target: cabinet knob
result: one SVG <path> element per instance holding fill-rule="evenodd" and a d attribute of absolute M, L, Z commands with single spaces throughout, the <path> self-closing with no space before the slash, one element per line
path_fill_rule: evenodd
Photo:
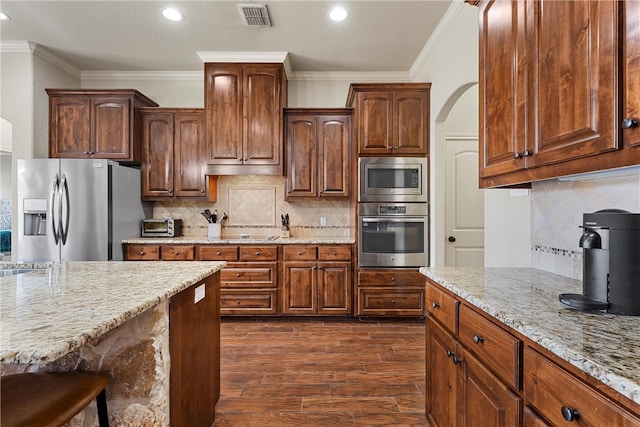
<path fill-rule="evenodd" d="M 217 256 L 221 255 L 221 252 L 217 251 L 219 252 L 216 252 L 216 255 L 219 255 Z"/>
<path fill-rule="evenodd" d="M 484 340 L 484 338 L 482 336 L 474 335 L 473 338 L 474 343 L 479 344 L 483 342 Z"/>
<path fill-rule="evenodd" d="M 632 118 L 626 118 L 622 120 L 621 125 L 622 129 L 629 129 L 638 127 L 640 123 L 638 119 Z"/>
<path fill-rule="evenodd" d="M 452 360 L 455 365 L 456 365 L 462 362 L 462 360 L 461 359 L 456 357 L 455 355 Z"/>
<path fill-rule="evenodd" d="M 258 251 L 254 254 L 257 256 L 261 255 L 260 254 L 260 252 Z"/>
<path fill-rule="evenodd" d="M 85 155 L 89 155 L 92 153 L 88 151 L 85 151 L 84 153 Z"/>
<path fill-rule="evenodd" d="M 145 255 L 145 253 L 146 252 L 142 251 L 138 254 L 141 256 Z"/>
<path fill-rule="evenodd" d="M 452 351 L 448 350 L 446 352 L 447 357 L 449 358 L 455 355 L 454 354 Z"/>
<path fill-rule="evenodd" d="M 176 255 L 176 256 L 180 254 L 177 250 L 176 252 L 175 250 L 174 255 Z"/>
<path fill-rule="evenodd" d="M 523 154 L 521 155 L 524 157 L 529 157 L 533 155 L 533 152 L 529 150 L 524 150 Z"/>
<path fill-rule="evenodd" d="M 432 302 L 432 308 L 436 309 L 440 307 L 439 303 L 435 302 Z"/>
<path fill-rule="evenodd" d="M 567 421 L 571 422 L 579 418 L 580 414 L 578 410 L 569 408 L 568 406 L 562 406 L 561 411 L 563 418 Z"/>
<path fill-rule="evenodd" d="M 391 300 L 391 304 L 395 304 L 395 300 Z"/>
<path fill-rule="evenodd" d="M 448 241 L 453 243 L 454 241 L 455 243 L 456 239 L 454 236 L 449 236 L 448 239 Z"/>
<path fill-rule="evenodd" d="M 297 256 L 298 255 L 301 256 L 302 254 L 302 252 L 298 252 Z"/>
<path fill-rule="evenodd" d="M 522 154 L 517 152 L 515 152 L 514 155 L 514 159 L 520 159 L 522 156 Z"/>
<path fill-rule="evenodd" d="M 170 189 L 169 188 L 168 193 L 173 193 L 173 191 L 174 190 Z"/>
<path fill-rule="evenodd" d="M 236 277 L 240 277 L 240 273 L 236 273 Z"/>

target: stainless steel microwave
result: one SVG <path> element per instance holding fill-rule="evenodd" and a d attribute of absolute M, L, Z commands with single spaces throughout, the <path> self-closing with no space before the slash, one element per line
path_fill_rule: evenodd
<path fill-rule="evenodd" d="M 426 158 L 412 157 L 361 157 L 358 162 L 359 166 L 359 187 L 358 202 L 428 202 L 428 190 L 427 186 L 428 166 Z"/>
<path fill-rule="evenodd" d="M 182 220 L 180 219 L 164 218 L 166 219 L 143 219 L 141 222 L 141 237 L 177 237 L 182 235 Z"/>

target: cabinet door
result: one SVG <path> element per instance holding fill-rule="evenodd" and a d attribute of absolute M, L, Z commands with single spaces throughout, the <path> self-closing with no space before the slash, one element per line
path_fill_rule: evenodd
<path fill-rule="evenodd" d="M 348 262 L 325 262 L 318 265 L 318 314 L 352 314 L 352 295 L 351 264 Z"/>
<path fill-rule="evenodd" d="M 623 126 L 623 143 L 625 147 L 640 147 L 640 127 L 637 123 L 640 119 L 640 2 L 636 1 L 625 1 L 624 4 L 625 11 L 624 16 L 625 20 L 624 27 L 624 36 L 623 75 L 624 75 L 623 86 L 623 119 L 627 119 L 636 120 L 635 124 L 629 124 L 633 127 Z"/>
<path fill-rule="evenodd" d="M 358 139 L 359 154 L 388 154 L 391 152 L 392 144 L 391 140 L 392 136 L 392 93 L 388 92 L 372 92 L 361 92 L 356 94 L 356 109 L 358 116 L 358 127 L 357 131 Z"/>
<path fill-rule="evenodd" d="M 462 377 L 457 390 L 459 406 L 457 425 L 466 427 L 477 426 L 518 426 L 521 418 L 522 405 L 521 399 L 505 385 L 467 351 L 461 349 L 463 362 L 458 374 Z"/>
<path fill-rule="evenodd" d="M 207 164 L 242 164 L 242 128 L 243 124 L 242 99 L 242 66 L 238 64 L 223 64 L 207 63 L 205 67 L 205 94 L 206 138 Z"/>
<path fill-rule="evenodd" d="M 393 101 L 392 150 L 393 154 L 426 154 L 428 149 L 427 145 L 428 137 L 429 109 L 429 98 L 428 93 L 423 92 L 398 92 L 393 94 Z"/>
<path fill-rule="evenodd" d="M 526 78 L 525 9 L 524 1 L 487 1 L 481 6 L 479 27 L 480 33 L 479 68 L 480 164 L 480 177 L 492 176 L 525 168 L 525 163 L 521 156 L 525 149 L 526 139 L 526 112 L 527 82 Z"/>
<path fill-rule="evenodd" d="M 528 102 L 530 123 L 530 140 L 537 142 L 532 154 L 527 160 L 528 168 L 601 153 L 619 148 L 618 135 L 617 104 L 618 72 L 617 64 L 618 38 L 618 6 L 622 2 L 604 1 L 549 1 L 529 0 L 534 12 L 529 15 L 532 33 L 528 34 L 528 38 L 533 44 L 528 60 L 535 102 Z"/>
<path fill-rule="evenodd" d="M 202 114 L 192 113 L 176 113 L 174 117 L 174 148 L 175 152 L 174 165 L 174 194 L 178 197 L 205 197 L 205 167 L 203 150 L 204 134 L 203 118 Z"/>
<path fill-rule="evenodd" d="M 283 314 L 300 314 L 305 315 L 317 313 L 317 268 L 315 262 L 286 262 L 284 266 L 283 295 Z"/>
<path fill-rule="evenodd" d="M 456 348 L 456 341 L 443 329 L 431 319 L 427 319 L 426 326 L 426 375 L 426 414 L 430 425 L 436 427 L 449 427 L 455 425 L 456 417 L 456 403 L 457 393 L 456 368 L 459 357 L 455 354 Z"/>
<path fill-rule="evenodd" d="M 142 197 L 147 198 L 154 198 L 173 197 L 174 179 L 174 118 L 172 112 L 154 112 L 152 113 L 143 113 L 141 119 L 141 147 Z"/>
<path fill-rule="evenodd" d="M 318 119 L 318 162 L 319 182 L 318 195 L 321 197 L 349 197 L 350 150 L 351 116 L 320 116 Z"/>
<path fill-rule="evenodd" d="M 315 116 L 310 115 L 308 116 L 288 116 L 286 122 L 287 169 L 286 192 L 287 200 L 298 197 L 315 197 L 317 194 L 317 167 L 318 163 L 317 154 L 317 122 Z"/>
<path fill-rule="evenodd" d="M 107 159 L 128 159 L 133 157 L 132 149 L 131 130 L 131 100 L 126 98 L 94 98 L 91 100 L 92 122 L 91 126 L 92 132 L 92 157 Z"/>
<path fill-rule="evenodd" d="M 280 165 L 282 153 L 282 109 L 284 105 L 283 79 L 280 66 L 260 65 L 245 66 L 243 70 L 243 141 L 242 145 L 243 157 L 243 165 Z"/>
<path fill-rule="evenodd" d="M 89 156 L 91 149 L 91 137 L 90 133 L 91 113 L 91 103 L 89 98 L 72 98 L 66 97 L 58 98 L 50 97 L 49 153 L 51 158 L 62 158 L 85 157 Z"/>

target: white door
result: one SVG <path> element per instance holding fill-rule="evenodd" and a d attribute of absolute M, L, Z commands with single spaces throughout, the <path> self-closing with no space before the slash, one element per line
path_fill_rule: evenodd
<path fill-rule="evenodd" d="M 484 193 L 478 187 L 478 138 L 446 138 L 446 236 L 446 252 L 445 265 L 455 267 L 484 267 Z"/>

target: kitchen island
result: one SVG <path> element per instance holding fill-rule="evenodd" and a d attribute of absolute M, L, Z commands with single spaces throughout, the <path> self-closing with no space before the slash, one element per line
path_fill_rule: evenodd
<path fill-rule="evenodd" d="M 584 425 L 640 425 L 640 317 L 583 312 L 570 309 L 559 302 L 559 293 L 582 293 L 582 282 L 538 270 L 525 268 L 488 268 L 484 269 L 424 267 L 419 270 L 427 277 L 427 348 L 432 343 L 432 350 L 427 349 L 427 414 L 436 421 L 447 417 L 435 407 L 438 380 L 452 380 L 429 373 L 443 362 L 447 368 L 452 359 L 463 371 L 450 371 L 454 376 L 461 375 L 460 381 L 490 384 L 493 392 L 502 387 L 505 393 L 501 405 L 512 408 L 516 419 L 532 422 L 559 424 L 579 417 Z M 441 343 L 450 339 L 445 345 L 453 357 L 446 355 L 440 358 L 436 349 Z M 472 380 L 474 367 L 488 372 L 481 381 Z M 461 392 L 463 401 L 470 402 L 474 399 Z M 465 407 L 466 412 L 477 408 Z"/>
<path fill-rule="evenodd" d="M 26 273 L 0 277 L 0 373 L 4 375 L 23 372 L 84 370 L 104 372 L 110 377 L 107 393 L 111 425 L 212 425 L 215 405 L 219 394 L 219 272 L 225 262 L 147 262 L 131 263 L 110 261 L 106 262 L 71 262 L 36 264 L 20 264 L 0 263 L 0 269 L 33 267 L 39 269 Z M 91 406 L 77 417 L 93 417 Z"/>

